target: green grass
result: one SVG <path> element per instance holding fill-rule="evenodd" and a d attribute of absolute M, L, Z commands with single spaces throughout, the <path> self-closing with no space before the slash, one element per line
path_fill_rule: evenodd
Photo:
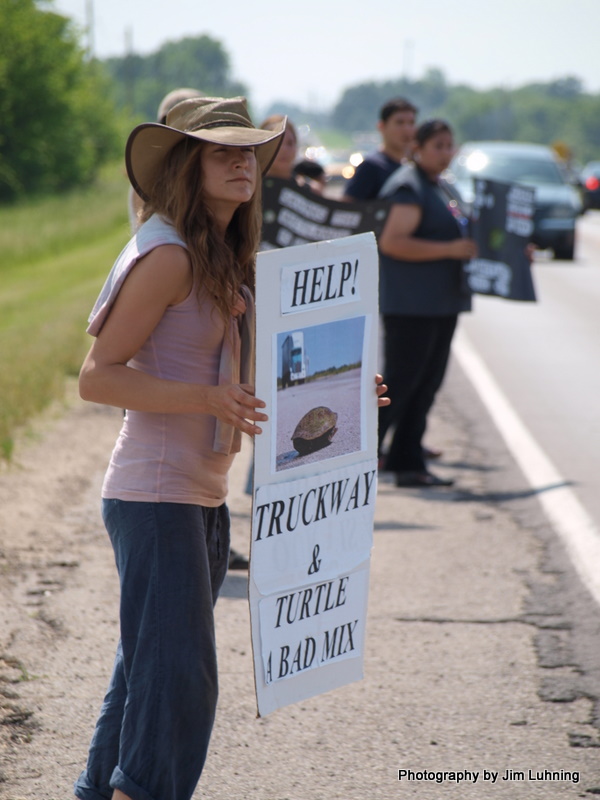
<path fill-rule="evenodd" d="M 104 173 L 96 185 L 64 196 L 37 200 L 31 203 L 0 208 L 0 457 L 11 458 L 16 430 L 53 401 L 62 397 L 67 377 L 76 374 L 91 340 L 85 333 L 87 316 L 113 262 L 129 235 L 126 204 L 128 184 L 120 168 L 114 166 Z"/>

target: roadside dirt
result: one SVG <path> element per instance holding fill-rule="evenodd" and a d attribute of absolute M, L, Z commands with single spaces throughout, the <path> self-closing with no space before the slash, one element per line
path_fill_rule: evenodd
<path fill-rule="evenodd" d="M 95 642 L 109 642 L 116 636 L 116 587 L 108 545 L 98 533 L 99 489 L 107 458 L 120 423 L 119 411 L 76 401 L 73 389 L 66 405 L 60 403 L 42 417 L 20 440 L 12 464 L 3 466 L 0 475 L 0 796 L 15 800 L 22 796 L 33 797 L 32 788 L 44 775 L 56 773 L 55 760 L 81 764 L 89 734 L 90 708 L 80 689 L 93 678 L 104 681 L 111 661 Z M 28 758 L 28 750 L 42 729 L 49 734 L 44 759 Z M 91 613 L 99 636 L 85 636 Z M 64 740 L 61 722 L 69 715 L 69 742 Z M 28 790 L 21 795 L 20 784 Z M 64 790 L 55 797 L 65 797 Z"/>

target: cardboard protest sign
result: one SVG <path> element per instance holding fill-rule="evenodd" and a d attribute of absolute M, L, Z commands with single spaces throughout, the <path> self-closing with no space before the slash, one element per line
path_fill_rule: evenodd
<path fill-rule="evenodd" d="M 255 441 L 253 506 L 249 588 L 257 704 L 260 715 L 362 678 L 369 572 L 377 478 L 377 403 L 374 380 L 377 366 L 378 270 L 376 242 L 372 232 L 335 240 L 262 252 L 258 255 L 256 293 L 256 393 L 268 402 L 269 423 Z"/>
<path fill-rule="evenodd" d="M 465 264 L 464 271 L 467 286 L 472 292 L 500 297 L 513 300 L 532 301 L 536 299 L 530 263 L 526 251 L 533 229 L 534 198 L 535 190 L 529 187 L 489 180 L 479 179 L 474 181 L 475 194 L 472 207 L 471 222 L 471 235 L 478 245 L 478 257 Z"/>
<path fill-rule="evenodd" d="M 389 209 L 389 203 L 385 201 L 371 201 L 352 204 L 323 197 L 316 194 L 306 187 L 300 187 L 294 181 L 268 177 L 263 182 L 263 226 L 261 250 L 291 246 L 340 238 L 364 232 L 372 231 L 378 236 L 383 228 Z"/>

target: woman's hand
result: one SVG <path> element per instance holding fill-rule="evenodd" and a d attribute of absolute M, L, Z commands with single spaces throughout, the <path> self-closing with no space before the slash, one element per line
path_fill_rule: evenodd
<path fill-rule="evenodd" d="M 530 242 L 526 245 L 525 252 L 526 256 L 531 264 L 532 264 L 534 260 L 535 254 L 538 248 L 535 244 Z"/>
<path fill-rule="evenodd" d="M 230 384 L 211 387 L 206 400 L 208 414 L 212 414 L 220 420 L 235 427 L 251 436 L 262 433 L 261 428 L 249 421 L 268 422 L 268 416 L 257 410 L 266 406 L 265 402 L 254 396 L 254 387 L 248 384 Z"/>
<path fill-rule="evenodd" d="M 388 388 L 383 382 L 383 376 L 379 374 L 376 374 L 375 379 L 376 384 L 377 404 L 379 408 L 389 405 L 391 402 L 391 398 L 382 396 L 387 392 Z"/>
<path fill-rule="evenodd" d="M 461 260 L 469 260 L 476 257 L 478 253 L 478 249 L 476 244 L 472 239 L 466 238 L 460 238 L 447 243 L 449 249 L 448 253 L 449 257 Z"/>

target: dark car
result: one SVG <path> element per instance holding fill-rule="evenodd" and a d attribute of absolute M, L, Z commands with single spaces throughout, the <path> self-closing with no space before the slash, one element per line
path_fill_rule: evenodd
<path fill-rule="evenodd" d="M 584 209 L 600 209 L 600 161 L 591 161 L 582 170 L 580 174 L 580 182 L 582 187 L 583 201 Z"/>
<path fill-rule="evenodd" d="M 552 248 L 555 258 L 571 260 L 574 256 L 576 220 L 583 210 L 579 193 L 567 180 L 552 149 L 541 145 L 494 141 L 473 141 L 465 144 L 460 148 L 444 176 L 459 194 L 468 210 L 474 194 L 473 179 L 482 178 L 530 186 L 535 189 L 534 231 L 531 238 L 534 244 L 543 249 Z"/>

